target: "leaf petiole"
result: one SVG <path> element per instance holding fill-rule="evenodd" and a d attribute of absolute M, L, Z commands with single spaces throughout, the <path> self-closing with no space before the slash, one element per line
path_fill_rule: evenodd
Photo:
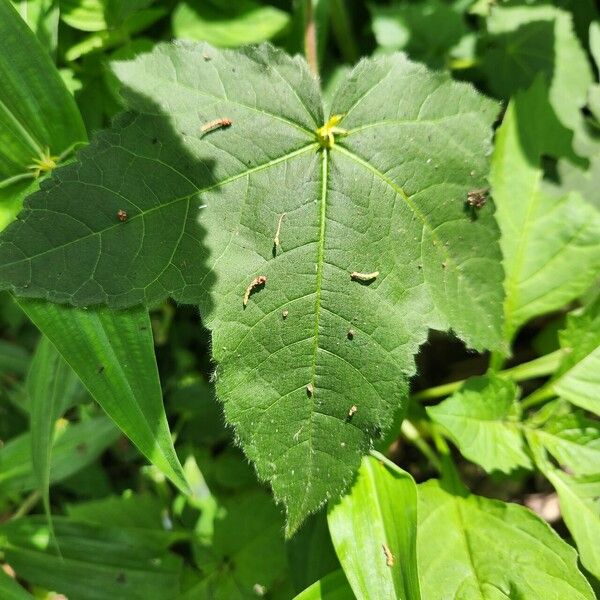
<path fill-rule="evenodd" d="M 565 352 L 564 348 L 556 351 L 533 360 L 498 372 L 499 374 L 506 378 L 516 382 L 551 375 L 557 368 Z M 466 380 L 461 380 L 429 388 L 412 395 L 413 399 L 420 401 L 441 398 L 450 395 L 462 387 Z"/>

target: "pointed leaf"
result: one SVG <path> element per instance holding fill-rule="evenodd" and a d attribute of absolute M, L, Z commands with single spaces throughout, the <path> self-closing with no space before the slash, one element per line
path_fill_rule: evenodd
<path fill-rule="evenodd" d="M 188 490 L 180 463 L 175 452 L 165 413 L 153 346 L 151 325 L 147 309 L 140 308 L 114 313 L 106 309 L 84 310 L 29 300 L 20 300 L 20 305 L 36 326 L 44 333 L 79 377 L 92 396 L 119 427 L 148 459 L 154 464 L 180 489 Z"/>
<path fill-rule="evenodd" d="M 418 534 L 419 569 L 423 588 L 423 597 L 429 600 L 440 600 L 448 598 L 473 598 L 489 600 L 504 598 L 559 600 L 593 600 L 594 594 L 584 576 L 578 571 L 576 552 L 536 515 L 524 507 L 472 495 L 464 497 L 452 495 L 440 488 L 435 481 L 419 485 Z"/>
<path fill-rule="evenodd" d="M 350 491 L 336 504 L 330 507 L 328 519 L 332 540 L 346 576 L 357 599 L 395 598 L 399 600 L 420 600 L 419 580 L 417 572 L 416 539 L 417 517 L 417 497 L 416 486 L 411 476 L 380 456 L 381 461 L 369 456 L 364 459 L 356 481 Z"/>
<path fill-rule="evenodd" d="M 46 337 L 42 336 L 37 347 L 26 382 L 29 405 L 31 438 L 31 457 L 33 470 L 37 481 L 37 488 L 41 492 L 46 514 L 50 519 L 50 506 L 49 495 L 51 460 L 53 436 L 56 422 L 74 402 L 77 396 L 83 389 L 78 377 L 62 358 L 56 349 Z"/>
<path fill-rule="evenodd" d="M 386 428 L 406 397 L 406 377 L 414 371 L 413 356 L 431 328 L 452 329 L 474 348 L 504 347 L 499 334 L 503 276 L 491 206 L 484 207 L 475 220 L 464 210 L 468 191 L 484 184 L 495 104 L 443 74 L 434 74 L 398 55 L 360 62 L 335 94 L 332 113 L 345 115 L 339 125 L 348 131 L 332 148 L 320 148 L 315 131 L 324 124 L 318 87 L 301 58 L 292 59 L 266 45 L 237 51 L 216 50 L 205 44 L 160 45 L 150 54 L 116 65 L 130 113 L 81 153 L 82 163 L 61 169 L 28 203 L 21 219 L 4 232 L 0 245 L 0 281 L 22 294 L 80 305 L 104 303 L 118 307 L 174 297 L 177 301 L 199 303 L 205 324 L 212 330 L 218 394 L 246 452 L 288 509 L 288 533 L 328 498 L 344 490 L 372 441 Z M 232 126 L 201 129 L 220 117 L 232 120 Z M 365 282 L 352 273 L 373 273 Z"/>
<path fill-rule="evenodd" d="M 560 156 L 570 149 L 571 134 L 557 121 L 548 103 L 544 83 L 539 78 L 530 90 L 516 95 L 509 105 L 502 124 L 497 133 L 490 177 L 494 199 L 497 205 L 497 219 L 502 231 L 501 243 L 503 251 L 506 276 L 505 326 L 507 339 L 511 339 L 520 326 L 533 317 L 558 309 L 585 291 L 596 280 L 600 267 L 600 214 L 576 193 L 571 193 L 559 198 L 551 197 L 541 186 L 542 173 L 541 162 L 542 155 Z"/>
<path fill-rule="evenodd" d="M 516 401 L 517 389 L 514 383 L 496 376 L 490 375 L 483 377 L 476 377 L 469 379 L 460 391 L 436 406 L 427 408 L 427 412 L 432 419 L 446 428 L 464 456 L 470 460 L 479 464 L 488 472 L 498 470 L 507 473 L 519 467 L 531 468 L 532 464 L 525 450 L 519 420 L 519 406 Z"/>

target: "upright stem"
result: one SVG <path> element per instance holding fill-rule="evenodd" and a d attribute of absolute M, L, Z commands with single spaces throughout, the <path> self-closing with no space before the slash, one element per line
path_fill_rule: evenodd
<path fill-rule="evenodd" d="M 318 63 L 317 46 L 316 27 L 314 17 L 313 0 L 305 0 L 305 17 L 304 40 L 304 46 L 306 59 L 311 71 L 315 76 L 319 76 Z"/>
<path fill-rule="evenodd" d="M 565 349 L 561 349 L 533 360 L 499 372 L 499 374 L 515 382 L 551 375 L 557 368 L 561 360 L 565 353 Z M 426 389 L 414 394 L 412 398 L 419 401 L 440 398 L 449 395 L 461 388 L 466 380 L 457 381 Z"/>
<path fill-rule="evenodd" d="M 441 473 L 442 471 L 442 465 L 439 458 L 422 436 L 418 430 L 409 420 L 405 419 L 402 423 L 401 428 L 401 432 L 408 441 L 414 444 L 417 448 L 429 461 L 436 470 Z"/>

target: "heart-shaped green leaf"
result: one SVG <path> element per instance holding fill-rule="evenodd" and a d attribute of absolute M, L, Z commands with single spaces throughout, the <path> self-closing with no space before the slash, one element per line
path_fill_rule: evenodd
<path fill-rule="evenodd" d="M 365 452 L 405 402 L 407 377 L 414 372 L 413 356 L 431 328 L 455 330 L 472 348 L 501 348 L 502 267 L 491 205 L 465 211 L 468 192 L 484 186 L 495 105 L 468 86 L 395 55 L 360 62 L 335 93 L 330 117 L 324 117 L 318 84 L 301 58 L 293 59 L 267 45 L 237 51 L 217 50 L 206 44 L 159 45 L 152 53 L 115 66 L 129 112 L 80 154 L 80 162 L 61 169 L 27 203 L 20 219 L 5 231 L 0 241 L 0 284 L 24 295 L 81 305 L 104 303 L 116 308 L 172 297 L 179 302 L 198 303 L 205 323 L 212 331 L 218 395 L 245 451 L 287 507 L 289 532 L 328 498 L 347 488 Z"/>

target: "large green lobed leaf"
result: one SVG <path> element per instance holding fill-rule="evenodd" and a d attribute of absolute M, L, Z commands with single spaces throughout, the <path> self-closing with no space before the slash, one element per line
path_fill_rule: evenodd
<path fill-rule="evenodd" d="M 430 328 L 452 329 L 472 347 L 501 349 L 502 269 L 491 205 L 483 208 L 475 219 L 464 209 L 468 191 L 484 186 L 496 105 L 444 74 L 432 73 L 398 55 L 361 61 L 337 90 L 330 113 L 344 115 L 340 126 L 348 131 L 329 149 L 320 148 L 314 131 L 325 123 L 318 84 L 301 58 L 292 59 L 267 45 L 236 51 L 218 51 L 206 44 L 159 45 L 152 53 L 115 66 L 130 112 L 80 154 L 80 162 L 61 169 L 29 200 L 19 220 L 0 239 L 0 283 L 22 295 L 79 305 L 106 303 L 115 308 L 173 298 L 179 302 L 198 303 L 205 323 L 212 331 L 218 395 L 244 449 L 288 509 L 288 531 L 293 531 L 306 515 L 348 486 L 365 452 L 405 403 L 407 377 L 414 372 L 413 356 Z M 232 119 L 232 126 L 202 133 L 202 125 L 219 118 Z M 268 279 L 243 305 L 243 297 L 251 282 L 261 275 Z M 350 273 L 380 272 L 371 282 L 352 281 Z M 273 247 L 280 218 L 280 247 Z M 127 212 L 126 222 L 118 219 L 119 209 Z"/>

